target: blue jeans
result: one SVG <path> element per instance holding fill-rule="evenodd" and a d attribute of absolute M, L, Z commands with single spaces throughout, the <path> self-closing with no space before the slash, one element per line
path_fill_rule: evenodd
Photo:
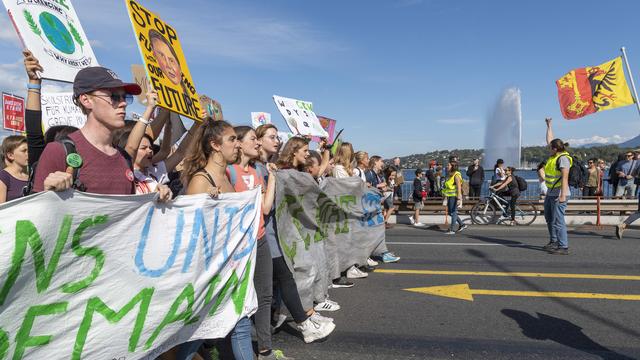
<path fill-rule="evenodd" d="M 205 340 L 194 340 L 178 345 L 177 360 L 192 360 L 195 355 L 203 344 Z"/>
<path fill-rule="evenodd" d="M 567 206 L 567 202 L 562 203 L 558 201 L 558 196 L 546 196 L 544 203 L 544 214 L 550 237 L 550 242 L 557 243 L 560 248 L 568 248 L 568 242 L 567 229 L 565 221 L 565 211 Z"/>
<path fill-rule="evenodd" d="M 459 226 L 460 229 L 463 225 L 463 223 L 458 216 L 457 211 L 457 197 L 447 197 L 447 206 L 448 212 L 451 217 L 451 222 L 449 230 L 454 232 L 454 227 L 457 222 Z"/>
<path fill-rule="evenodd" d="M 248 317 L 243 317 L 236 323 L 235 327 L 230 334 L 231 344 L 233 353 L 236 360 L 254 360 L 254 355 L 251 336 L 251 322 Z"/>

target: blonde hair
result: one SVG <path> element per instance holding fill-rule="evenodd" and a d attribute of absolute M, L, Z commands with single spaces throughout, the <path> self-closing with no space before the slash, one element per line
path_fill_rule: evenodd
<path fill-rule="evenodd" d="M 215 151 L 210 143 L 212 141 L 217 144 L 221 144 L 224 131 L 229 128 L 234 129 L 231 125 L 224 121 L 215 121 L 206 119 L 197 131 L 191 144 L 188 152 L 183 161 L 184 168 L 182 174 L 182 183 L 187 186 L 192 177 L 206 166 L 212 153 Z"/>
<path fill-rule="evenodd" d="M 342 165 L 345 169 L 349 176 L 353 176 L 352 165 L 355 156 L 352 145 L 348 142 L 343 142 L 340 146 L 335 156 L 335 165 Z"/>
<path fill-rule="evenodd" d="M 360 165 L 368 156 L 368 153 L 364 151 L 360 151 L 356 152 L 354 157 L 355 159 L 355 163 L 356 167 Z M 368 164 L 364 164 L 365 168 L 368 167 Z"/>
<path fill-rule="evenodd" d="M 282 169 L 295 168 L 300 171 L 304 171 L 305 163 L 299 164 L 295 167 L 293 163 L 294 161 L 295 153 L 305 146 L 308 146 L 308 140 L 304 138 L 296 136 L 290 139 L 285 145 L 279 158 L 277 162 L 277 166 Z"/>

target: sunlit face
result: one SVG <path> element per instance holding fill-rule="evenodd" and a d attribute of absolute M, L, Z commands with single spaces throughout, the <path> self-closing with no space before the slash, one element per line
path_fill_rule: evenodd
<path fill-rule="evenodd" d="M 91 111 L 92 117 L 112 131 L 124 127 L 124 121 L 126 113 L 127 104 L 125 88 L 116 88 L 114 89 L 103 89 L 97 90 L 89 94 L 80 95 L 80 100 L 85 108 Z"/>
<path fill-rule="evenodd" d="M 383 160 L 381 159 L 380 159 L 375 163 L 374 168 L 374 169 L 377 173 L 378 172 L 383 168 L 384 164 Z"/>
<path fill-rule="evenodd" d="M 308 145 L 304 145 L 304 146 L 297 150 L 294 154 L 294 165 L 297 166 L 300 164 L 304 164 L 309 156 L 309 149 Z"/>
<path fill-rule="evenodd" d="M 256 134 L 254 130 L 251 130 L 245 134 L 242 141 L 240 141 L 240 148 L 242 152 L 246 157 L 250 159 L 254 159 L 259 157 L 260 143 L 257 138 Z"/>
<path fill-rule="evenodd" d="M 222 156 L 224 160 L 227 164 L 232 164 L 236 162 L 238 158 L 240 149 L 240 143 L 237 139 L 236 133 L 232 127 L 227 127 L 223 132 L 222 136 L 222 140 L 220 144 L 215 143 L 214 141 L 211 141 L 211 145 L 213 149 L 219 152 Z"/>
<path fill-rule="evenodd" d="M 180 84 L 182 75 L 179 62 L 175 57 L 171 51 L 170 47 L 162 41 L 157 39 L 152 41 L 152 49 L 154 58 L 156 59 L 160 68 L 162 72 L 175 86 Z"/>
<path fill-rule="evenodd" d="M 140 143 L 137 153 L 135 161 L 135 166 L 141 169 L 144 169 L 152 165 L 153 151 L 151 142 L 145 137 L 143 137 Z"/>
<path fill-rule="evenodd" d="M 320 169 L 320 165 L 315 157 L 312 157 L 310 161 L 310 165 L 307 170 L 314 178 L 317 178 L 320 174 L 319 175 Z"/>
<path fill-rule="evenodd" d="M 269 128 L 266 132 L 264 136 L 260 139 L 262 148 L 268 155 L 272 155 L 277 153 L 281 143 L 277 133 L 277 130 L 273 128 Z"/>
<path fill-rule="evenodd" d="M 598 164 L 599 167 L 604 170 L 606 166 L 604 161 L 599 161 Z"/>
<path fill-rule="evenodd" d="M 510 169 L 507 168 L 505 171 L 506 175 L 511 175 L 511 173 L 512 173 Z"/>
<path fill-rule="evenodd" d="M 7 159 L 21 167 L 26 167 L 28 164 L 28 147 L 27 143 L 23 143 L 11 152 L 7 154 Z"/>
<path fill-rule="evenodd" d="M 391 181 L 396 179 L 396 172 L 394 171 L 390 173 L 388 177 L 388 180 Z"/>
<path fill-rule="evenodd" d="M 369 163 L 369 158 L 368 154 L 365 154 L 364 158 L 362 160 L 359 165 L 360 166 L 366 168 L 368 163 Z"/>

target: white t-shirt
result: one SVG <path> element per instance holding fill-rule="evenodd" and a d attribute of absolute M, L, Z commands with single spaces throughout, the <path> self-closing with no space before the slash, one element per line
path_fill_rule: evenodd
<path fill-rule="evenodd" d="M 495 176 L 496 180 L 501 181 L 505 180 L 506 178 L 506 174 L 505 170 L 499 167 L 498 166 L 495 170 Z"/>
<path fill-rule="evenodd" d="M 350 176 L 344 166 L 340 165 L 335 165 L 334 169 L 333 170 L 333 176 L 336 178 L 345 178 L 350 177 Z"/>
<path fill-rule="evenodd" d="M 366 182 L 366 180 L 365 171 L 361 169 L 358 167 L 356 167 L 353 172 L 355 177 L 356 176 L 359 177 L 365 184 Z"/>
<path fill-rule="evenodd" d="M 155 192 L 158 184 L 165 184 L 169 182 L 167 169 L 164 161 L 154 164 L 147 168 L 144 172 L 140 169 L 135 169 L 134 171 L 136 194 L 145 194 Z"/>

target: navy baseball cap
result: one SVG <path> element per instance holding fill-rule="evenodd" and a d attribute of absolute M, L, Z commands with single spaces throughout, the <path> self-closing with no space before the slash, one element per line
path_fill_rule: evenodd
<path fill-rule="evenodd" d="M 102 67 L 96 66 L 98 67 L 89 67 L 81 69 L 77 74 L 74 80 L 73 87 L 74 98 L 78 98 L 80 95 L 101 89 L 123 88 L 127 94 L 136 95 L 141 94 L 142 90 L 140 86 L 134 83 L 125 83 L 119 79 L 117 75 L 112 70 Z"/>

